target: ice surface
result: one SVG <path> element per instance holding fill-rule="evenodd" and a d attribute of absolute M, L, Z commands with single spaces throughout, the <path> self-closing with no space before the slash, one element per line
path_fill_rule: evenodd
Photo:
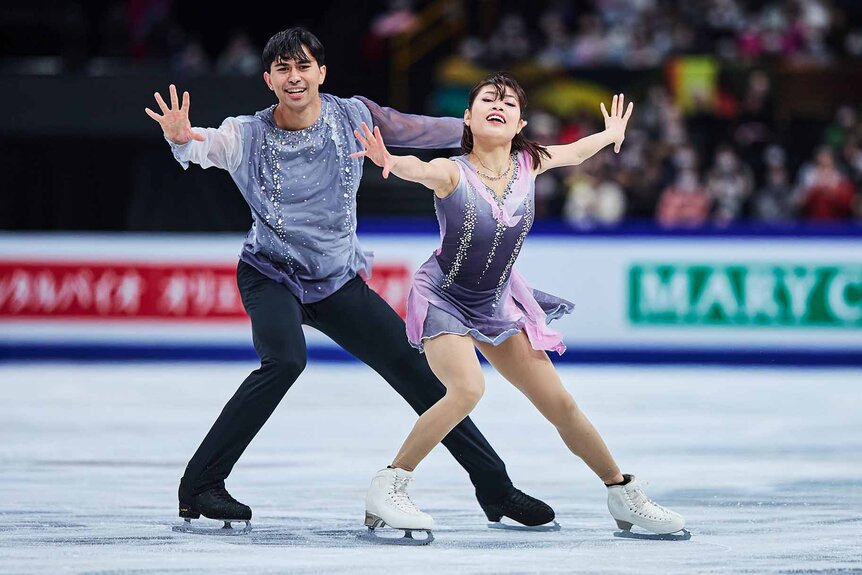
<path fill-rule="evenodd" d="M 560 367 L 564 381 L 605 438 L 623 469 L 649 481 L 649 496 L 685 514 L 694 538 L 686 542 L 636 541 L 612 537 L 615 526 L 605 507 L 605 489 L 582 462 L 569 453 L 550 425 L 500 377 L 489 370 L 486 395 L 473 417 L 506 463 L 516 485 L 554 506 L 562 531 L 537 533 L 488 529 L 466 475 L 441 447 L 419 468 L 412 492 L 415 501 L 436 518 L 435 542 L 429 547 L 406 548 L 365 544 L 355 537 L 362 529 L 364 492 L 374 472 L 388 463 L 415 420 L 413 412 L 374 372 L 359 364 L 311 364 L 235 468 L 227 485 L 233 495 L 254 508 L 253 532 L 250 536 L 215 538 L 176 533 L 176 485 L 183 468 L 221 408 L 253 364 L 60 364 L 0 365 L 0 573 L 189 573 L 206 571 L 264 573 L 556 573 L 862 573 L 862 372 L 849 370 L 753 370 Z"/>

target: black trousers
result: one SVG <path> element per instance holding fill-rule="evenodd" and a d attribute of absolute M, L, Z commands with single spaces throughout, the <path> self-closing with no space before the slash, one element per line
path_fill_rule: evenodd
<path fill-rule="evenodd" d="M 244 451 L 305 367 L 307 356 L 306 345 L 301 325 L 306 324 L 318 329 L 347 351 L 376 371 L 421 415 L 445 394 L 445 388 L 434 375 L 423 356 L 407 342 L 404 322 L 387 303 L 357 276 L 324 300 L 311 304 L 303 304 L 284 286 L 266 277 L 250 265 L 240 261 L 237 271 L 237 281 L 244 306 L 251 320 L 254 346 L 261 360 L 261 366 L 249 375 L 226 405 L 186 468 L 182 483 L 184 489 L 194 494 L 223 483 Z M 500 499 L 512 486 L 502 461 L 468 417 L 446 436 L 443 443 L 469 475 L 480 502 L 493 503 Z"/>

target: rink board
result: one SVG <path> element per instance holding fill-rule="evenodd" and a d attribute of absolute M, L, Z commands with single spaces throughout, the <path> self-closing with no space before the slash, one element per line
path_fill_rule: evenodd
<path fill-rule="evenodd" d="M 529 238 L 516 266 L 534 288 L 574 301 L 576 311 L 551 325 L 563 334 L 568 350 L 563 361 L 684 362 L 862 365 L 862 237 L 830 237 L 600 236 L 540 234 Z M 106 234 L 66 235 L 0 234 L 0 359 L 98 359 L 253 359 L 249 326 L 235 286 L 235 267 L 243 235 L 168 235 Z M 371 284 L 403 317 L 412 274 L 437 247 L 440 239 L 432 233 L 360 234 L 363 248 L 375 253 Z M 310 356 L 333 360 L 349 358 L 322 334 L 306 329 Z"/>

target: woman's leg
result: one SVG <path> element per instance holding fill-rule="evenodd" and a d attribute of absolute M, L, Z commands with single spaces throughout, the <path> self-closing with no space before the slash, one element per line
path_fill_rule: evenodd
<path fill-rule="evenodd" d="M 608 508 L 620 529 L 629 530 L 634 524 L 658 534 L 670 534 L 684 530 L 685 520 L 680 514 L 660 506 L 647 497 L 632 476 L 623 477 L 598 432 L 580 411 L 571 395 L 565 389 L 545 352 L 533 349 L 523 331 L 497 347 L 479 343 L 480 350 L 503 376 L 524 393 L 546 418 L 553 423 L 566 444 L 573 453 L 579 456 L 608 487 Z M 684 531 L 678 538 L 686 539 L 691 535 Z"/>
<path fill-rule="evenodd" d="M 476 405 L 484 392 L 484 377 L 475 351 L 473 339 L 467 336 L 445 334 L 425 341 L 424 346 L 428 362 L 433 372 L 446 388 L 446 394 L 425 412 L 420 417 L 393 461 L 392 466 L 412 471 L 449 432 L 469 414 Z"/>
<path fill-rule="evenodd" d="M 389 305 L 360 278 L 356 277 L 332 295 L 319 302 L 305 306 L 313 319 L 311 323 L 344 349 L 377 372 L 415 411 L 418 417 L 443 398 L 446 390 L 429 366 L 426 355 L 421 354 L 408 343 L 405 333 L 405 323 Z M 468 416 L 460 422 L 441 442 L 466 471 L 476 489 L 477 498 L 483 505 L 496 504 L 511 497 L 515 490 L 504 463 Z"/>
<path fill-rule="evenodd" d="M 546 352 L 533 349 L 526 335 L 522 332 L 495 346 L 480 342 L 476 344 L 482 353 L 501 375 L 521 391 L 556 428 L 568 448 L 585 462 L 604 483 L 609 484 L 625 481 L 619 469 L 600 435 L 578 407 L 574 399 L 563 385 Z"/>

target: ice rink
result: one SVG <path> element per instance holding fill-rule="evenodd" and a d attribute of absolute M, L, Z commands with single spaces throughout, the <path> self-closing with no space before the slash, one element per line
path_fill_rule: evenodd
<path fill-rule="evenodd" d="M 184 465 L 252 364 L 0 364 L 0 573 L 386 573 L 862 573 L 862 370 L 738 370 L 679 368 L 559 367 L 565 383 L 605 438 L 623 469 L 648 481 L 647 494 L 686 515 L 693 537 L 689 542 L 637 541 L 613 537 L 615 526 L 606 509 L 604 488 L 524 398 L 490 370 L 486 395 L 473 417 L 505 461 L 516 486 L 552 504 L 563 529 L 552 534 L 489 530 L 466 475 L 441 447 L 419 469 L 412 498 L 437 519 L 436 540 L 431 546 L 411 548 L 371 545 L 356 538 L 363 529 L 364 494 L 373 473 L 388 463 L 415 420 L 412 410 L 375 374 L 361 364 L 311 364 L 235 468 L 226 485 L 234 497 L 254 507 L 253 533 L 238 537 L 209 537 L 176 533 L 176 487 Z"/>

